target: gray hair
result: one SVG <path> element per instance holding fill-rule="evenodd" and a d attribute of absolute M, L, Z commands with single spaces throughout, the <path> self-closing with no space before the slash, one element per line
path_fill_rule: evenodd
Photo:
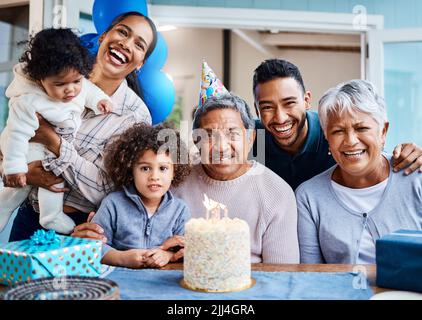
<path fill-rule="evenodd" d="M 374 86 L 370 82 L 363 80 L 352 80 L 340 84 L 328 90 L 319 101 L 318 112 L 320 123 L 326 137 L 328 121 L 329 115 L 336 114 L 342 116 L 343 114 L 358 111 L 368 114 L 378 123 L 380 131 L 386 122 L 388 122 L 385 102 L 383 98 L 379 96 Z"/>
<path fill-rule="evenodd" d="M 208 98 L 202 106 L 197 108 L 194 115 L 193 124 L 193 130 L 200 128 L 200 123 L 202 116 L 209 112 L 213 110 L 222 109 L 231 109 L 236 111 L 240 113 L 241 118 L 244 125 L 245 129 L 255 129 L 255 123 L 253 119 L 248 105 L 245 100 L 232 93 L 228 94 L 225 94 L 219 97 L 212 97 Z"/>

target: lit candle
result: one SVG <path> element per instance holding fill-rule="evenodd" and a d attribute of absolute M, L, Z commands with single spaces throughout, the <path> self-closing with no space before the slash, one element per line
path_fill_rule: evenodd
<path fill-rule="evenodd" d="M 225 211 L 224 212 L 224 217 L 227 218 L 228 216 L 228 210 L 226 206 L 225 205 L 213 200 L 209 198 L 208 198 L 206 194 L 204 194 L 204 199 L 203 203 L 206 209 L 206 219 L 209 220 L 210 218 L 214 220 L 220 220 L 221 218 L 221 210 Z"/>

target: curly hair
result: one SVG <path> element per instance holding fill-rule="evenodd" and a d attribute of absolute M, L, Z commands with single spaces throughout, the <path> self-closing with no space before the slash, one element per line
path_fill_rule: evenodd
<path fill-rule="evenodd" d="M 28 44 L 27 50 L 24 52 L 19 61 L 26 63 L 23 70 L 27 74 L 33 79 L 39 81 L 51 76 L 57 75 L 64 71 L 75 70 L 85 77 L 88 77 L 92 70 L 94 65 L 95 59 L 81 43 L 78 37 L 68 28 L 62 28 L 58 29 L 50 28 L 41 31 L 31 38 Z"/>
<path fill-rule="evenodd" d="M 109 179 L 113 182 L 115 189 L 119 189 L 132 184 L 134 179 L 132 170 L 145 151 L 150 150 L 154 151 L 156 154 L 163 151 L 170 155 L 174 164 L 174 178 L 172 182 L 172 186 L 177 186 L 189 175 L 191 168 L 187 160 L 183 162 L 184 155 L 187 155 L 187 149 L 185 143 L 181 140 L 179 132 L 176 131 L 167 126 L 161 125 L 153 126 L 139 123 L 128 129 L 107 147 L 104 161 L 107 174 Z"/>

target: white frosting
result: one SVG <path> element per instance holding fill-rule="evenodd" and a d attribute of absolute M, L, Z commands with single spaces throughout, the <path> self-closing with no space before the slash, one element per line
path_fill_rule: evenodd
<path fill-rule="evenodd" d="M 184 276 L 184 280 L 188 286 L 192 288 L 213 291 L 233 291 L 242 289 L 250 285 L 251 281 L 250 239 L 249 226 L 245 221 L 237 218 L 209 219 L 198 218 L 200 219 L 190 219 L 185 226 Z"/>

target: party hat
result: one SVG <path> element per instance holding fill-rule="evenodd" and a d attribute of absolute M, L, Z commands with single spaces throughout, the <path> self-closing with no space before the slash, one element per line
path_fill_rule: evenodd
<path fill-rule="evenodd" d="M 209 97 L 218 97 L 224 94 L 229 93 L 222 83 L 217 77 L 212 69 L 208 65 L 204 60 L 202 66 L 202 73 L 200 89 L 199 106 L 197 107 L 201 107 Z"/>

